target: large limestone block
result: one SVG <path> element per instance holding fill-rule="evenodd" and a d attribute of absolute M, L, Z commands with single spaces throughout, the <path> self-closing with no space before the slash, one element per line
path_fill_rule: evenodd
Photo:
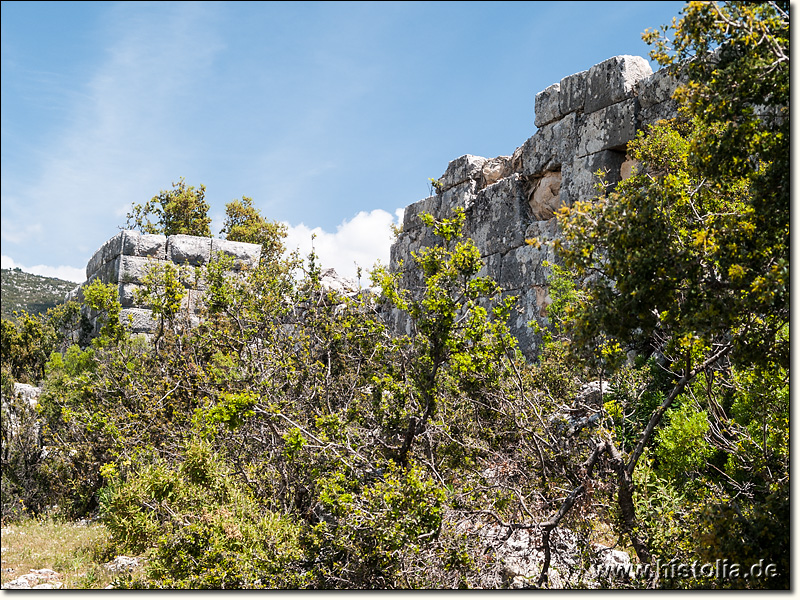
<path fill-rule="evenodd" d="M 673 94 L 679 83 L 678 79 L 672 75 L 669 69 L 662 69 L 655 72 L 651 75 L 639 81 L 635 87 L 636 93 L 642 108 L 648 108 L 671 99 Z"/>
<path fill-rule="evenodd" d="M 476 196 L 474 202 L 467 212 L 466 234 L 472 238 L 483 255 L 506 252 L 511 248 L 519 246 L 524 242 L 523 235 L 526 223 L 529 219 L 527 198 L 518 174 L 514 174 L 479 192 Z"/>
<path fill-rule="evenodd" d="M 632 98 L 606 107 L 587 115 L 584 122 L 580 128 L 577 156 L 584 156 L 610 149 L 621 149 L 636 136 L 638 104 L 636 98 Z"/>
<path fill-rule="evenodd" d="M 167 261 L 152 258 L 136 256 L 128 256 L 124 255 L 119 258 L 119 268 L 117 277 L 115 282 L 124 283 L 143 284 L 146 276 L 151 269 L 165 264 Z"/>
<path fill-rule="evenodd" d="M 671 119 L 677 116 L 678 112 L 678 104 L 675 100 L 669 99 L 669 100 L 640 109 L 638 116 L 638 127 L 646 131 L 648 127 L 656 123 L 661 120 Z"/>
<path fill-rule="evenodd" d="M 138 308 L 123 308 L 120 313 L 120 322 L 132 333 L 151 333 L 155 331 L 157 323 L 152 316 L 152 311 L 148 309 Z"/>
<path fill-rule="evenodd" d="M 623 55 L 614 57 L 593 66 L 589 70 L 584 111 L 590 113 L 619 102 L 633 95 L 635 85 L 641 80 L 652 75 L 652 68 L 647 60 L 638 56 Z"/>
<path fill-rule="evenodd" d="M 442 190 L 446 190 L 450 188 L 458 185 L 468 180 L 479 180 L 482 168 L 487 160 L 486 158 L 472 155 L 464 155 L 450 162 L 445 172 L 439 180 Z"/>
<path fill-rule="evenodd" d="M 132 236 L 125 239 L 130 243 L 123 248 L 123 254 L 125 254 L 142 257 L 150 257 L 162 260 L 166 260 L 166 249 L 167 237 L 163 235 L 149 234 L 142 234 L 135 237 Z"/>
<path fill-rule="evenodd" d="M 597 186 L 600 181 L 596 174 L 600 170 L 606 171 L 606 181 L 612 185 L 616 184 L 621 178 L 620 172 L 626 157 L 624 152 L 605 150 L 597 153 L 578 158 L 569 165 L 565 165 L 562 169 L 562 184 L 560 192 L 562 202 L 568 207 L 577 201 L 589 201 L 598 196 Z"/>
<path fill-rule="evenodd" d="M 437 214 L 440 212 L 441 202 L 442 199 L 440 195 L 434 195 L 414 203 L 406 207 L 404 211 L 403 224 L 403 233 L 424 227 L 419 218 L 422 213 Z"/>
<path fill-rule="evenodd" d="M 584 112 L 587 84 L 589 71 L 587 70 L 564 77 L 560 82 L 559 97 L 559 109 L 562 115 L 577 111 Z"/>
<path fill-rule="evenodd" d="M 217 239 L 212 238 L 211 245 L 211 253 L 212 257 L 219 254 L 230 256 L 234 259 L 233 269 L 240 270 L 247 268 L 254 268 L 258 266 L 261 253 L 261 245 L 248 243 Z"/>
<path fill-rule="evenodd" d="M 543 177 L 539 178 L 534 185 L 529 199 L 529 203 L 532 217 L 536 220 L 546 220 L 552 218 L 557 210 L 562 206 L 560 195 L 560 190 L 562 182 L 562 178 L 561 171 L 546 172 Z"/>
<path fill-rule="evenodd" d="M 87 263 L 86 272 L 87 280 L 91 279 L 105 264 L 117 258 L 121 254 L 124 244 L 124 240 L 128 237 L 129 231 L 122 231 L 105 242 L 94 254 Z"/>
<path fill-rule="evenodd" d="M 470 179 L 441 193 L 419 201 L 407 207 L 404 212 L 403 227 L 403 232 L 425 228 L 419 217 L 423 213 L 430 214 L 437 218 L 446 218 L 452 216 L 452 211 L 456 208 L 466 208 L 472 204 L 477 190 L 477 183 L 475 179 Z"/>
<path fill-rule="evenodd" d="M 548 87 L 544 90 L 536 94 L 534 107 L 535 117 L 534 125 L 539 128 L 560 118 L 563 114 L 560 109 L 560 84 L 556 83 Z"/>
<path fill-rule="evenodd" d="M 120 302 L 123 308 L 129 308 L 137 306 L 137 291 L 141 289 L 141 285 L 134 283 L 119 283 L 118 289 Z"/>
<path fill-rule="evenodd" d="M 210 259 L 212 238 L 192 236 L 178 234 L 169 236 L 167 240 L 167 259 L 177 264 L 189 264 L 195 266 L 207 264 Z"/>
<path fill-rule="evenodd" d="M 577 148 L 578 132 L 581 122 L 576 113 L 572 113 L 557 121 L 546 125 L 541 128 L 519 148 L 515 152 L 512 158 L 513 169 L 524 177 L 539 176 L 548 171 L 558 170 L 562 164 L 571 161 L 575 154 Z"/>

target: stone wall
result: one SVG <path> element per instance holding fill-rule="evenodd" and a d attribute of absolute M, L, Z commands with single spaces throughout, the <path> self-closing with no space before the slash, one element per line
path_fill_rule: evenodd
<path fill-rule="evenodd" d="M 121 319 L 129 328 L 132 333 L 153 333 L 155 326 L 149 309 L 136 303 L 136 291 L 141 288 L 148 270 L 153 266 L 171 263 L 179 267 L 186 290 L 182 303 L 193 313 L 197 313 L 204 290 L 201 268 L 221 254 L 233 257 L 233 268 L 235 272 L 256 267 L 260 261 L 261 245 L 229 241 L 221 239 L 183 235 L 149 235 L 127 230 L 119 233 L 104 244 L 88 262 L 86 270 L 87 281 L 68 294 L 66 299 L 83 303 L 83 288 L 98 279 L 102 282 L 117 284 L 122 308 Z M 90 335 L 96 335 L 99 329 L 98 315 L 90 311 L 86 313 L 92 328 Z"/>
<path fill-rule="evenodd" d="M 509 293 L 519 297 L 517 311 L 509 324 L 524 353 L 530 358 L 537 356 L 540 341 L 527 324 L 533 320 L 547 325 L 546 308 L 549 303 L 548 281 L 551 271 L 544 263 L 557 260 L 549 246 L 535 247 L 524 242 L 529 238 L 551 239 L 561 234 L 554 215 L 560 206 L 594 197 L 597 171 L 603 169 L 612 185 L 630 174 L 632 164 L 626 153 L 627 143 L 650 124 L 676 115 L 677 106 L 671 97 L 677 82 L 663 70 L 653 73 L 647 60 L 634 56 L 616 56 L 586 70 L 566 77 L 536 95 L 534 108 L 536 132 L 510 155 L 489 159 L 468 154 L 451 161 L 439 181 L 437 194 L 406 207 L 402 231 L 391 249 L 390 268 L 396 272 L 413 263 L 410 253 L 436 241 L 418 218 L 419 213 L 430 213 L 438 218 L 447 217 L 455 207 L 465 208 L 467 220 L 465 233 L 474 240 L 486 263 L 483 274 L 491 276 Z M 412 291 L 422 283 L 412 270 L 403 272 L 403 285 Z M 403 316 L 394 312 L 395 325 L 402 331 L 410 332 L 410 325 Z"/>

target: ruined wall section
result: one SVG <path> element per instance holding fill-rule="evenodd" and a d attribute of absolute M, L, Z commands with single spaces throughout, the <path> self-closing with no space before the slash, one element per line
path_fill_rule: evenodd
<path fill-rule="evenodd" d="M 183 235 L 166 236 L 141 234 L 135 231 L 124 230 L 109 240 L 93 255 L 86 267 L 87 281 L 68 294 L 66 300 L 75 300 L 83 304 L 83 288 L 96 280 L 117 285 L 122 306 L 121 319 L 132 333 L 152 333 L 156 326 L 150 309 L 137 303 L 136 293 L 142 286 L 151 267 L 170 263 L 179 267 L 186 292 L 182 302 L 184 308 L 188 308 L 191 314 L 196 314 L 200 309 L 205 287 L 201 269 L 222 254 L 233 257 L 233 273 L 259 266 L 261 245 L 212 238 Z M 91 337 L 98 333 L 100 325 L 96 313 L 90 311 L 86 313 L 92 328 Z"/>
<path fill-rule="evenodd" d="M 677 104 L 670 98 L 678 82 L 665 71 L 653 73 L 647 60 L 634 56 L 616 56 L 585 71 L 568 76 L 536 95 L 534 108 L 536 132 L 510 155 L 488 159 L 468 154 L 453 160 L 437 184 L 437 194 L 406 207 L 402 231 L 391 249 L 390 270 L 403 273 L 403 286 L 413 291 L 421 288 L 420 276 L 407 266 L 414 264 L 410 253 L 436 242 L 431 233 L 419 220 L 419 213 L 429 213 L 439 218 L 448 217 L 454 208 L 461 207 L 466 211 L 466 234 L 474 240 L 485 261 L 484 275 L 492 276 L 507 293 L 518 296 L 517 310 L 509 325 L 529 359 L 537 355 L 541 341 L 527 324 L 533 320 L 547 326 L 546 307 L 550 303 L 548 281 L 551 271 L 544 263 L 557 261 L 548 245 L 537 248 L 524 242 L 528 238 L 551 239 L 561 235 L 554 214 L 559 207 L 595 197 L 596 171 L 605 169 L 608 182 L 614 184 L 630 174 L 633 165 L 626 153 L 627 143 L 650 124 L 677 115 Z M 396 311 L 392 316 L 399 331 L 410 333 L 410 323 Z"/>

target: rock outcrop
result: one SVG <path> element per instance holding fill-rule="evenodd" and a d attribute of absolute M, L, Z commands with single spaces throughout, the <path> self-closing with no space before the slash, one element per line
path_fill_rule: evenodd
<path fill-rule="evenodd" d="M 438 218 L 448 217 L 457 206 L 466 211 L 466 234 L 474 240 L 485 261 L 484 275 L 493 277 L 507 293 L 518 297 L 517 311 L 509 324 L 525 355 L 531 358 L 537 356 L 541 340 L 529 325 L 532 320 L 547 326 L 546 308 L 550 302 L 548 280 L 552 269 L 546 264 L 558 261 L 549 245 L 536 247 L 525 242 L 530 238 L 551 239 L 561 235 L 554 214 L 561 207 L 594 197 L 598 170 L 605 170 L 607 182 L 613 185 L 629 175 L 633 166 L 625 147 L 638 133 L 657 121 L 677 115 L 677 104 L 670 98 L 678 82 L 665 71 L 653 72 L 644 57 L 616 56 L 586 70 L 566 77 L 536 95 L 534 109 L 537 131 L 510 155 L 489 159 L 467 154 L 452 161 L 436 184 L 437 194 L 406 207 L 402 231 L 391 249 L 390 269 L 403 272 L 403 285 L 410 290 L 418 289 L 422 282 L 409 266 L 413 263 L 410 253 L 435 242 L 431 233 L 418 219 L 420 213 L 429 213 Z M 410 325 L 402 315 L 394 312 L 393 319 L 400 332 L 410 332 Z"/>

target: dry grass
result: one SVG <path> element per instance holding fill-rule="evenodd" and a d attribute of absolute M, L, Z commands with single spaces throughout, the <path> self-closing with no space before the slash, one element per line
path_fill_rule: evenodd
<path fill-rule="evenodd" d="M 115 576 L 102 565 L 109 557 L 103 555 L 110 535 L 102 524 L 68 523 L 48 519 L 44 520 L 29 520 L 2 526 L 2 571 L 0 575 L 3 584 L 28 573 L 32 569 L 50 568 L 61 574 L 58 580 L 68 589 L 102 589 L 111 583 Z"/>

